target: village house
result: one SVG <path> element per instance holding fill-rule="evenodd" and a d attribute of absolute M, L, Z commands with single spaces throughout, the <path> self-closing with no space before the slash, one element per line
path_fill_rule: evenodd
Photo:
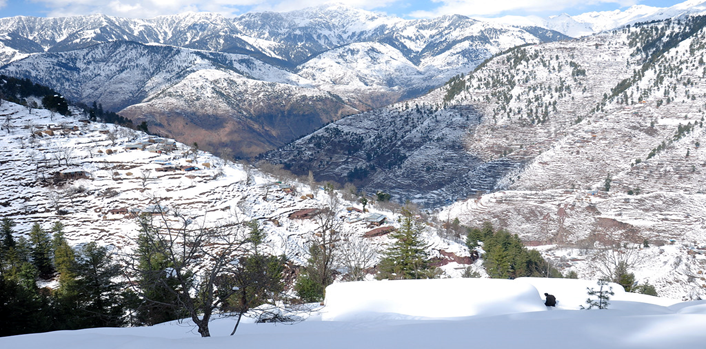
<path fill-rule="evenodd" d="M 125 150 L 142 150 L 144 149 L 144 145 L 141 143 L 138 143 L 134 144 L 129 144 L 125 145 Z"/>
<path fill-rule="evenodd" d="M 392 232 L 396 231 L 396 228 L 392 226 L 387 226 L 383 227 L 379 227 L 369 231 L 364 234 L 363 237 L 369 238 L 374 237 L 383 236 Z"/>
<path fill-rule="evenodd" d="M 153 205 L 149 206 L 139 211 L 144 214 L 157 215 L 168 212 L 169 208 L 165 206 L 159 205 Z"/>
<path fill-rule="evenodd" d="M 380 226 L 380 225 L 384 224 L 387 218 L 383 215 L 378 213 L 374 213 L 365 217 L 364 220 L 368 224 Z"/>
<path fill-rule="evenodd" d="M 67 169 L 69 170 L 64 170 L 60 172 L 59 173 L 60 178 L 67 179 L 90 178 L 89 173 L 82 169 Z"/>
<path fill-rule="evenodd" d="M 108 211 L 111 214 L 120 214 L 127 215 L 128 213 L 128 209 L 126 208 L 115 208 L 117 209 L 112 209 Z"/>
<path fill-rule="evenodd" d="M 320 210 L 315 208 L 311 208 L 309 209 L 305 209 L 301 210 L 291 213 L 288 217 L 291 219 L 308 219 L 312 218 L 321 212 L 320 211 Z"/>

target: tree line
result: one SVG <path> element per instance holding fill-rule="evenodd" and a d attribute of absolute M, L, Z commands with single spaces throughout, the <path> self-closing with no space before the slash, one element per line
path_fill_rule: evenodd
<path fill-rule="evenodd" d="M 0 314 L 0 332 L 1 336 L 56 330 L 65 330 L 94 327 L 119 326 L 127 324 L 123 314 L 127 297 L 120 282 L 115 281 L 120 274 L 120 269 L 113 259 L 111 251 L 106 247 L 99 246 L 93 242 L 71 248 L 64 237 L 64 225 L 57 221 L 48 232 L 36 223 L 32 226 L 28 239 L 24 237 L 13 238 L 15 222 L 5 217 L 1 222 L 2 240 L 0 246 Z M 38 280 L 49 280 L 58 275 L 58 287 L 54 289 L 44 287 L 40 289 L 37 285 Z"/>
<path fill-rule="evenodd" d="M 15 238 L 15 221 L 5 217 L 1 222 L 0 260 L 0 336 L 60 330 L 69 330 L 86 328 L 152 325 L 166 321 L 189 318 L 196 324 L 201 335 L 210 336 L 208 325 L 214 312 L 238 315 L 238 323 L 245 312 L 262 304 L 276 301 L 284 289 L 282 274 L 287 260 L 283 257 L 264 254 L 260 250 L 266 236 L 256 221 L 221 225 L 209 228 L 193 223 L 190 218 L 172 220 L 163 215 L 143 215 L 138 219 L 140 230 L 136 248 L 129 254 L 118 254 L 113 249 L 91 242 L 71 247 L 64 236 L 64 225 L 57 221 L 48 232 L 37 223 L 32 226 L 28 239 L 23 236 Z M 40 288 L 38 284 L 56 284 Z"/>
<path fill-rule="evenodd" d="M 440 277 L 441 273 L 430 256 L 424 237 L 429 227 L 410 207 L 401 208 L 399 228 L 390 234 L 390 240 L 384 251 L 378 251 L 366 240 L 345 233 L 338 196 L 331 185 L 326 185 L 324 203 L 313 217 L 316 228 L 309 233 L 308 258 L 292 282 L 297 299 L 287 292 L 286 275 L 297 269 L 285 256 L 265 253 L 267 236 L 258 220 L 241 220 L 236 213 L 226 219 L 209 222 L 204 215 L 190 214 L 166 207 L 157 201 L 157 213 L 140 215 L 137 219 L 139 230 L 135 248 L 130 253 L 117 253 L 114 249 L 91 242 L 71 247 L 64 236 L 64 225 L 58 221 L 47 231 L 35 222 L 26 238 L 14 232 L 15 223 L 9 218 L 2 219 L 0 229 L 0 336 L 46 331 L 104 327 L 152 325 L 171 320 L 190 319 L 204 338 L 210 336 L 209 323 L 217 313 L 238 317 L 232 335 L 236 330 L 244 313 L 251 312 L 261 322 L 293 320 L 262 305 L 291 304 L 323 301 L 326 287 L 336 280 L 353 281 L 364 280 L 371 274 L 378 279 L 426 279 Z M 466 233 L 466 244 L 471 252 L 482 253 L 483 265 L 490 278 L 540 277 L 564 277 L 534 250 L 528 250 L 517 236 L 486 223 L 480 228 L 457 226 Z M 628 288 L 635 279 L 623 264 L 615 273 L 613 280 Z M 646 293 L 643 286 L 636 286 L 634 292 Z M 51 281 L 55 284 L 50 287 L 37 287 Z M 481 277 L 476 273 L 467 273 L 464 277 Z M 577 278 L 575 273 L 566 276 Z"/>

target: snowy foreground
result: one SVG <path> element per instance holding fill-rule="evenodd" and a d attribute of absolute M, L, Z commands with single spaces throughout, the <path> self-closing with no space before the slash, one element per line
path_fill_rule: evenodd
<path fill-rule="evenodd" d="M 327 289 L 326 306 L 305 321 L 290 325 L 244 323 L 234 337 L 228 336 L 235 321 L 230 317 L 212 322 L 211 338 L 200 338 L 195 329 L 187 323 L 168 323 L 152 327 L 130 328 L 108 328 L 57 332 L 0 338 L 0 348 L 38 348 L 42 347 L 82 349 L 107 348 L 153 349 L 158 348 L 457 348 L 465 347 L 484 348 L 703 348 L 706 341 L 706 301 L 684 302 L 624 292 L 620 286 L 613 284 L 614 295 L 608 310 L 577 310 L 586 300 L 586 287 L 595 287 L 595 282 L 580 280 L 523 278 L 518 280 L 460 279 L 391 281 L 343 283 L 334 284 Z M 543 292 L 553 293 L 559 301 L 558 308 L 548 310 L 543 304 Z"/>

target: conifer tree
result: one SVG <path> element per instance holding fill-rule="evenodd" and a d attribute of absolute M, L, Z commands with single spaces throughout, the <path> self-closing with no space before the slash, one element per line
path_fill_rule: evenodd
<path fill-rule="evenodd" d="M 141 233 L 138 237 L 137 255 L 139 272 L 137 282 L 140 288 L 142 297 L 146 300 L 135 304 L 137 323 L 141 325 L 150 325 L 173 320 L 186 316 L 184 312 L 180 310 L 177 297 L 171 290 L 179 287 L 178 280 L 167 272 L 172 265 L 166 255 L 165 246 L 160 242 L 148 242 L 149 235 Z"/>
<path fill-rule="evenodd" d="M 69 245 L 64 236 L 64 227 L 62 223 L 57 221 L 51 229 L 54 233 L 52 242 L 54 266 L 59 275 L 59 288 L 56 292 L 61 296 L 67 297 L 71 295 L 66 294 L 69 290 L 74 289 L 73 284 L 76 278 L 75 271 L 75 255 L 74 251 Z"/>
<path fill-rule="evenodd" d="M 77 278 L 69 293 L 76 295 L 75 325 L 79 328 L 100 327 L 111 327 L 123 325 L 123 309 L 121 293 L 122 286 L 113 280 L 121 275 L 120 266 L 115 263 L 106 247 L 98 246 L 95 242 L 91 242 L 78 249 L 75 270 Z"/>
<path fill-rule="evenodd" d="M 399 230 L 390 235 L 394 240 L 388 247 L 379 265 L 380 272 L 377 276 L 378 279 L 422 279 L 435 277 L 437 273 L 435 268 L 429 266 L 429 259 L 426 249 L 427 247 L 422 240 L 423 226 L 419 224 L 415 221 L 414 216 L 406 207 L 402 211 L 401 226 Z"/>
<path fill-rule="evenodd" d="M 47 277 L 54 273 L 54 267 L 52 263 L 52 256 L 51 258 L 52 246 L 51 241 L 48 233 L 42 229 L 38 223 L 34 223 L 30 232 L 30 239 L 32 246 L 31 251 L 32 263 L 35 265 L 41 276 Z"/>
<path fill-rule="evenodd" d="M 233 275 L 233 284 L 237 292 L 230 297 L 223 308 L 237 312 L 238 316 L 236 323 L 231 335 L 235 333 L 244 313 L 262 304 L 273 303 L 284 289 L 282 274 L 284 268 L 285 256 L 271 256 L 260 253 L 260 246 L 266 239 L 265 231 L 261 229 L 257 220 L 253 220 L 247 224 L 250 229 L 248 239 L 250 247 L 248 255 L 240 259 L 239 267 Z"/>
<path fill-rule="evenodd" d="M 472 250 L 479 246 L 479 242 L 483 242 L 483 249 L 485 252 L 483 256 L 484 261 L 484 265 L 489 276 L 495 278 L 538 277 L 562 277 L 561 273 L 554 268 L 546 261 L 542 257 L 540 253 L 534 250 L 528 250 L 523 244 L 519 237 L 501 229 L 494 232 L 492 225 L 486 222 L 482 229 L 470 229 L 468 234 L 466 243 L 469 249 Z"/>
<path fill-rule="evenodd" d="M 13 228 L 16 224 L 12 219 L 5 217 L 0 224 L 0 227 L 2 235 L 2 248 L 4 252 L 15 246 L 15 242 L 13 236 L 14 231 Z"/>

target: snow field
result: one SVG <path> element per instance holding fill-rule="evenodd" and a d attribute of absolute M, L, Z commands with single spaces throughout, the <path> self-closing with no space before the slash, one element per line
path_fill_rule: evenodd
<path fill-rule="evenodd" d="M 42 347 L 82 349 L 104 348 L 108 349 L 199 348 L 343 348 L 457 348 L 462 347 L 552 349 L 671 348 L 690 349 L 702 348 L 706 337 L 706 303 L 702 301 L 678 303 L 667 307 L 665 301 L 642 297 L 621 301 L 617 292 L 613 306 L 607 310 L 578 311 L 561 308 L 547 310 L 538 294 L 545 288 L 550 289 L 560 300 L 572 298 L 573 291 L 585 295 L 583 288 L 588 281 L 570 280 L 519 279 L 515 280 L 433 280 L 389 281 L 335 284 L 327 289 L 327 305 L 318 313 L 314 313 L 305 321 L 291 325 L 242 323 L 234 337 L 228 336 L 235 322 L 234 318 L 220 318 L 211 323 L 212 338 L 200 338 L 189 321 L 165 323 L 151 327 L 131 328 L 103 328 L 72 331 L 62 331 L 0 338 L 0 347 Z M 369 311 L 373 300 L 391 302 L 388 313 L 373 313 Z M 473 306 L 486 309 L 474 315 L 458 317 L 456 307 L 468 309 Z M 334 319 L 329 317 L 334 309 L 345 309 L 348 315 Z M 433 295 L 435 308 L 425 304 L 419 296 Z M 471 286 L 483 286 L 482 293 L 463 293 Z M 409 298 L 395 300 L 395 296 Z"/>

